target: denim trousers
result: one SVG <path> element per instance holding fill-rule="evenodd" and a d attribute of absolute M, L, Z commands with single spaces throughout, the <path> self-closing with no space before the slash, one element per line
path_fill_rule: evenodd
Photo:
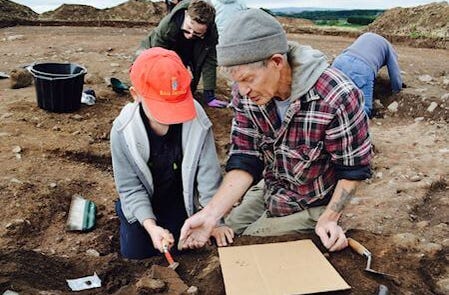
<path fill-rule="evenodd" d="M 372 116 L 373 106 L 373 98 L 374 86 L 376 74 L 372 68 L 362 60 L 356 57 L 344 54 L 340 54 L 333 62 L 332 67 L 336 68 L 342 72 L 351 79 L 356 86 L 363 92 L 365 101 L 364 104 L 364 109 L 369 118 L 373 117 Z"/>

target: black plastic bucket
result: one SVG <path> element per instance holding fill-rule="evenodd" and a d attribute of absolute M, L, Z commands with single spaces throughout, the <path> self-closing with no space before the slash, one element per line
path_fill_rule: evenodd
<path fill-rule="evenodd" d="M 35 86 L 38 106 L 42 109 L 57 113 L 72 112 L 78 110 L 81 105 L 81 99 L 84 81 L 84 77 L 87 72 L 85 68 L 79 65 L 70 63 L 37 63 L 32 65 L 29 69 L 34 78 L 34 82 Z"/>

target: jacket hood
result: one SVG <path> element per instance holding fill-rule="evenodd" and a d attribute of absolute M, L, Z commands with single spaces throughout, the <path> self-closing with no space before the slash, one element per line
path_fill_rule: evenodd
<path fill-rule="evenodd" d="M 289 63 L 292 68 L 292 93 L 291 97 L 296 98 L 302 97 L 305 94 L 311 89 L 324 71 L 329 65 L 327 58 L 322 52 L 309 46 L 300 45 L 295 42 L 289 42 L 288 59 Z"/>

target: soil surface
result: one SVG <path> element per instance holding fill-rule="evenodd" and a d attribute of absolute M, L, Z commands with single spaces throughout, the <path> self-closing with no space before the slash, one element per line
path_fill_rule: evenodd
<path fill-rule="evenodd" d="M 138 262 L 122 259 L 118 253 L 118 220 L 114 211 L 114 203 L 117 198 L 112 173 L 109 146 L 109 132 L 112 122 L 124 105 L 131 100 L 129 95 L 117 95 L 104 81 L 113 76 L 129 84 L 128 69 L 134 51 L 147 32 L 147 28 L 71 27 L 14 27 L 0 29 L 0 53 L 0 72 L 8 73 L 19 66 L 41 61 L 70 62 L 84 65 L 88 70 L 84 87 L 94 89 L 98 100 L 94 106 L 83 105 L 79 111 L 65 114 L 51 113 L 37 106 L 34 86 L 11 90 L 8 78 L 0 81 L 0 200 L 0 291 L 13 290 L 22 294 L 71 294 L 65 280 L 98 274 L 102 281 L 102 288 L 85 291 L 79 294 L 133 294 L 134 286 L 152 265 L 167 265 L 163 255 Z M 373 178 L 362 185 L 342 216 L 342 224 L 348 235 L 363 243 L 373 254 L 372 268 L 395 275 L 395 278 L 379 277 L 364 271 L 365 259 L 348 248 L 337 253 L 327 253 L 314 234 L 262 238 L 241 237 L 236 240 L 235 245 L 275 242 L 311 238 L 353 289 L 335 294 L 375 294 L 379 284 L 387 285 L 392 294 L 449 294 L 449 204 L 448 200 L 449 170 L 449 93 L 449 50 L 414 48 L 395 44 L 407 88 L 399 94 L 391 95 L 386 70 L 381 71 L 376 88 L 376 117 L 369 122 L 376 154 L 373 163 Z M 186 284 L 197 286 L 201 294 L 225 294 L 216 248 L 212 246 L 204 249 L 186 252 L 175 256 L 180 265 L 177 271 Z M 71 198 L 76 193 L 95 202 L 98 207 L 96 228 L 87 233 L 66 232 L 65 227 Z M 322 50 L 332 59 L 355 39 L 346 37 L 290 34 L 289 38 Z M 221 161 L 225 164 L 232 111 L 206 108 L 214 124 L 215 138 Z M 229 89 L 225 79 L 219 78 L 219 98 L 228 99 Z"/>

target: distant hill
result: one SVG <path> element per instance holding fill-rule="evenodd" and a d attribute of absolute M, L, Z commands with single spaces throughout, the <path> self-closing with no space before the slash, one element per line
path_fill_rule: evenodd
<path fill-rule="evenodd" d="M 342 9 L 320 8 L 316 7 L 315 7 L 283 7 L 279 8 L 273 8 L 269 10 L 276 14 L 295 14 L 300 13 L 304 11 L 321 11 L 325 10 L 329 11 L 336 10 L 344 10 Z"/>
<path fill-rule="evenodd" d="M 309 7 L 311 8 L 286 8 L 271 10 L 276 16 L 282 16 L 289 17 L 312 20 L 315 24 L 322 25 L 342 26 L 349 25 L 355 25 L 359 26 L 363 25 L 367 25 L 371 23 L 381 14 L 386 10 L 350 10 L 328 9 L 318 9 Z"/>

